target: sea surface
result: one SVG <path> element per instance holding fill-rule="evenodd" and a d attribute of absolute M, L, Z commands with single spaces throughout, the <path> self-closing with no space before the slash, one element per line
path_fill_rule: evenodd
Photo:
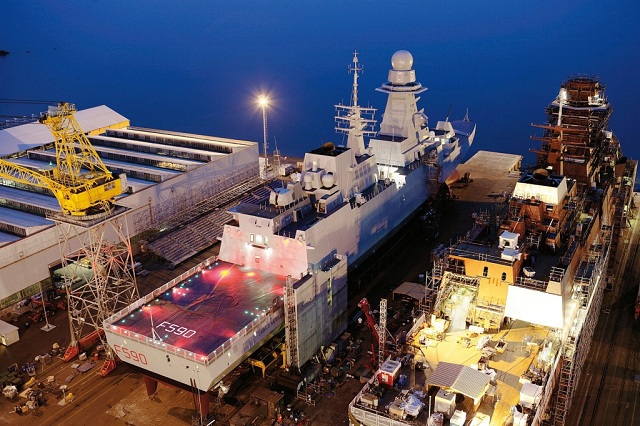
<path fill-rule="evenodd" d="M 262 143 L 262 117 L 255 98 L 266 92 L 272 101 L 267 113 L 269 153 L 277 146 L 284 155 L 298 156 L 328 140 L 341 145 L 345 140 L 334 132 L 334 103 L 349 102 L 352 78 L 346 71 L 356 49 L 364 68 L 359 87 L 360 104 L 378 108 L 378 121 L 387 98 L 374 90 L 386 81 L 392 54 L 401 48 L 412 52 L 418 80 L 428 88 L 419 102 L 433 126 L 450 112 L 450 119 L 462 118 L 468 109 L 470 118 L 477 122 L 477 136 L 471 153 L 481 149 L 525 155 L 525 163 L 534 161 L 528 150 L 539 145 L 529 137 L 537 132 L 529 124 L 545 121 L 544 108 L 557 95 L 560 84 L 573 74 L 598 76 L 607 86 L 607 94 L 615 109 L 609 126 L 619 138 L 627 157 L 640 158 L 638 100 L 640 96 L 640 3 L 629 1 L 472 1 L 294 1 L 290 0 L 78 1 L 3 1 L 0 16 L 0 49 L 11 53 L 0 57 L 0 99 L 74 102 L 79 109 L 105 104 L 128 118 L 132 125 L 250 140 Z M 0 115 L 34 114 L 46 108 L 40 104 L 0 103 Z"/>

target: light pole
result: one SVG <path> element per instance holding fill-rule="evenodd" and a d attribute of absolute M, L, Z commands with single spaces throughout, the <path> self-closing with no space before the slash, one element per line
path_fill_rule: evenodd
<path fill-rule="evenodd" d="M 43 309 L 46 325 L 40 328 L 44 331 L 48 331 L 47 332 L 55 328 L 55 325 L 51 324 L 48 322 L 47 311 L 47 307 L 45 301 L 45 295 L 43 292 L 41 283 L 39 283 L 41 299 L 43 307 Z"/>
<path fill-rule="evenodd" d="M 265 95 L 261 95 L 258 99 L 258 105 L 262 108 L 263 128 L 263 138 L 264 160 L 264 179 L 267 179 L 268 162 L 267 151 L 267 116 L 266 109 L 269 104 L 269 100 Z"/>

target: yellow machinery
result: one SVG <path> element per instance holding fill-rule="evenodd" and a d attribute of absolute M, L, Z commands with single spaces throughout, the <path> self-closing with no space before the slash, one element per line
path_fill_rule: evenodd
<path fill-rule="evenodd" d="M 40 115 L 39 122 L 46 125 L 53 135 L 56 154 L 56 166 L 49 170 L 35 171 L 0 159 L 0 176 L 20 183 L 49 189 L 57 199 L 64 213 L 80 217 L 88 214 L 110 210 L 116 197 L 122 193 L 123 183 L 108 170 L 90 143 L 74 116 L 76 110 L 74 104 L 62 102 L 56 107 L 49 107 L 48 111 Z"/>

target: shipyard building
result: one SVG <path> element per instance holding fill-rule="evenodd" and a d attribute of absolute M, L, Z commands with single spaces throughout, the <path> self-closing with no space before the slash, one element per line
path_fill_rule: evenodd
<path fill-rule="evenodd" d="M 130 120 L 105 105 L 75 112 L 75 117 L 103 162 L 114 175 L 126 175 L 123 195 L 116 197 L 115 204 L 124 208 L 128 233 L 132 239 L 134 252 L 151 249 L 172 263 L 176 264 L 216 241 L 222 232 L 222 227 L 230 217 L 224 207 L 233 199 L 259 184 L 258 145 L 253 142 L 131 126 Z M 63 278 L 56 272 L 62 258 L 59 243 L 62 237 L 51 217 L 62 212 L 59 203 L 49 190 L 17 181 L 6 175 L 0 175 L 0 309 L 10 309 L 15 303 L 40 292 L 40 285 L 46 288 Z M 53 135 L 43 123 L 29 123 L 0 130 L 0 158 L 36 172 L 50 169 L 57 162 Z M 80 248 L 80 243 L 71 241 L 69 247 Z M 82 274 L 75 271 L 75 280 Z"/>

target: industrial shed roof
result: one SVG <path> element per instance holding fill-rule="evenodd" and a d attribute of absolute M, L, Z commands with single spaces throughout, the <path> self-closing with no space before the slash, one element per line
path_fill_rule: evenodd
<path fill-rule="evenodd" d="M 43 145 L 53 142 L 53 136 L 44 124 L 37 123 L 30 123 L 0 130 L 0 156 L 5 156 Z M 75 112 L 75 117 L 83 130 L 87 132 L 128 121 L 125 117 L 121 115 L 104 105 L 103 105 Z"/>
<path fill-rule="evenodd" d="M 21 237 L 10 234 L 4 232 L 0 232 L 0 246 L 2 246 L 18 240 L 21 238 Z"/>
<path fill-rule="evenodd" d="M 24 228 L 37 228 L 46 227 L 54 225 L 54 222 L 43 217 L 36 215 L 3 207 L 0 207 L 0 222 L 14 226 Z"/>

